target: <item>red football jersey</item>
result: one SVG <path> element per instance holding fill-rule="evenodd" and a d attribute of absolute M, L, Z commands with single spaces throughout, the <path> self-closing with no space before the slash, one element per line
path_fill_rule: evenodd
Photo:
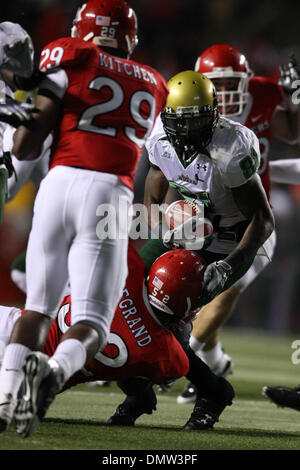
<path fill-rule="evenodd" d="M 43 72 L 58 70 L 64 75 L 64 83 L 62 101 L 62 117 L 54 133 L 54 142 L 50 165 L 50 169 L 56 165 L 65 165 L 112 173 L 118 175 L 123 183 L 132 188 L 136 165 L 146 138 L 151 132 L 155 119 L 165 105 L 168 89 L 164 78 L 153 68 L 133 61 L 119 58 L 109 54 L 90 42 L 68 37 L 59 39 L 46 46 L 41 53 L 40 68 Z M 56 78 L 52 75 L 54 82 Z"/>
<path fill-rule="evenodd" d="M 259 140 L 261 156 L 261 163 L 259 171 L 267 196 L 269 197 L 270 187 L 269 153 L 272 138 L 271 125 L 272 116 L 275 109 L 283 100 L 284 96 L 282 88 L 272 80 L 266 77 L 254 76 L 249 81 L 248 91 L 250 95 L 249 102 L 239 122 L 249 128 L 255 133 Z"/>
<path fill-rule="evenodd" d="M 189 361 L 183 349 L 173 334 L 158 324 L 149 312 L 144 299 L 145 292 L 144 279 L 145 265 L 133 247 L 129 246 L 128 257 L 128 263 L 129 273 L 135 273 L 128 276 L 123 295 L 117 307 L 110 331 L 109 342 L 102 352 L 98 352 L 94 359 L 90 361 L 86 368 L 75 374 L 67 383 L 65 389 L 83 382 L 98 380 L 116 381 L 135 376 L 148 377 L 152 382 L 157 384 L 186 375 L 189 369 Z M 71 304 L 71 299 L 68 295 L 61 304 L 57 318 L 53 323 L 48 335 L 44 350 L 47 355 L 52 356 L 59 342 L 62 335 L 70 326 Z"/>

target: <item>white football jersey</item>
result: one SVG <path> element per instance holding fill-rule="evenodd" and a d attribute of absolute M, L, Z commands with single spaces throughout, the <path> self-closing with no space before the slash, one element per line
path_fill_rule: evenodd
<path fill-rule="evenodd" d="M 31 181 L 37 191 L 42 180 L 48 172 L 50 153 L 53 138 L 51 134 L 44 141 L 40 156 L 37 159 L 29 161 L 19 161 L 12 153 L 11 155 L 13 164 L 17 177 L 17 179 L 13 176 L 8 179 L 7 184 L 7 201 L 12 200 L 23 186 L 29 181 Z M 5 124 L 3 136 L 3 151 L 11 152 L 13 145 L 13 135 L 15 130 L 12 126 Z"/>
<path fill-rule="evenodd" d="M 223 117 L 220 117 L 217 127 L 214 132 L 211 142 L 207 148 L 209 155 L 200 153 L 185 167 L 179 158 L 174 148 L 168 140 L 162 126 L 161 120 L 158 119 L 151 135 L 146 143 L 150 162 L 162 171 L 172 187 L 178 190 L 183 197 L 194 200 L 200 204 L 201 200 L 207 208 L 207 214 L 212 221 L 215 216 L 219 216 L 219 226 L 228 227 L 245 220 L 234 201 L 231 189 L 241 186 L 247 182 L 256 172 L 259 167 L 260 160 L 259 141 L 253 132 L 240 124 Z M 228 253 L 236 246 L 236 242 L 229 240 L 218 240 L 216 232 L 208 251 L 220 253 Z"/>

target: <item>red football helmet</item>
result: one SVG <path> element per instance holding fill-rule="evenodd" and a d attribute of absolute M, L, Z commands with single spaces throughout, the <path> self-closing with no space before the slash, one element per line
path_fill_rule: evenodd
<path fill-rule="evenodd" d="M 166 314 L 173 315 L 186 323 L 194 317 L 199 306 L 199 300 L 201 296 L 203 275 L 206 268 L 207 264 L 203 258 L 193 251 L 182 249 L 176 249 L 167 252 L 160 256 L 151 266 L 147 280 L 148 296 L 150 304 Z"/>
<path fill-rule="evenodd" d="M 198 58 L 195 65 L 195 71 L 202 73 L 212 80 L 216 86 L 219 106 L 221 114 L 227 116 L 237 116 L 241 114 L 248 101 L 248 80 L 253 74 L 249 67 L 246 57 L 242 53 L 232 46 L 225 44 L 216 44 L 206 49 Z M 233 84 L 229 89 L 221 90 L 218 86 L 217 79 L 239 79 L 237 80 L 232 80 Z"/>
<path fill-rule="evenodd" d="M 137 44 L 137 18 L 133 9 L 123 0 L 87 0 L 77 11 L 73 24 L 71 35 L 73 37 L 82 39 L 86 41 L 91 41 L 101 47 L 108 47 L 122 49 L 125 53 L 127 58 L 129 58 Z"/>

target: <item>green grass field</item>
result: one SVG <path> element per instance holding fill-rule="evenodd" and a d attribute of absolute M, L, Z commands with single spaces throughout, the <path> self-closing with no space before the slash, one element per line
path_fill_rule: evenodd
<path fill-rule="evenodd" d="M 17 436 L 12 425 L 0 438 L 0 450 L 140 450 L 294 450 L 300 450 L 300 414 L 292 410 L 277 408 L 261 395 L 261 390 L 264 385 L 277 385 L 296 386 L 300 381 L 300 365 L 293 365 L 291 361 L 292 350 L 291 345 L 297 336 L 283 337 L 262 333 L 227 329 L 223 332 L 222 342 L 227 352 L 233 357 L 235 366 L 233 375 L 228 377 L 236 390 L 236 398 L 233 405 L 226 409 L 213 430 L 202 432 L 181 431 L 181 428 L 190 416 L 193 405 L 177 405 L 176 398 L 186 384 L 186 378 L 180 379 L 168 393 L 158 393 L 158 410 L 150 416 L 146 415 L 139 418 L 133 428 L 112 427 L 106 426 L 106 420 L 123 399 L 123 395 L 113 383 L 109 387 L 95 388 L 80 385 L 58 396 L 50 408 L 46 418 L 31 437 L 24 439 Z"/>

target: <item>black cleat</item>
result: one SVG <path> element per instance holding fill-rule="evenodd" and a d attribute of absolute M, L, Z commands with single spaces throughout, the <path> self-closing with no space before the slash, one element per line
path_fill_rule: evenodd
<path fill-rule="evenodd" d="M 148 388 L 143 394 L 134 396 L 127 396 L 123 403 L 118 406 L 114 414 L 108 419 L 107 424 L 111 425 L 130 426 L 134 426 L 136 419 L 145 413 L 150 415 L 156 408 L 157 401 L 156 396 L 152 388 Z"/>
<path fill-rule="evenodd" d="M 300 386 L 296 387 L 292 389 L 279 386 L 273 387 L 265 386 L 262 390 L 262 394 L 269 399 L 279 407 L 285 407 L 293 409 L 300 412 Z"/>
<path fill-rule="evenodd" d="M 193 411 L 190 418 L 182 429 L 186 430 L 205 430 L 212 429 L 215 423 L 219 421 L 219 417 L 226 407 L 231 405 L 235 394 L 233 388 L 230 383 L 223 378 L 219 378 L 220 388 L 220 397 L 223 396 L 222 402 L 217 402 L 210 399 L 204 398 L 198 395 L 196 401 Z"/>
<path fill-rule="evenodd" d="M 202 398 L 197 400 L 195 406 L 190 418 L 185 425 L 183 429 L 186 430 L 203 430 L 212 429 L 215 423 L 219 421 L 219 417 L 224 408 L 207 399 Z"/>

